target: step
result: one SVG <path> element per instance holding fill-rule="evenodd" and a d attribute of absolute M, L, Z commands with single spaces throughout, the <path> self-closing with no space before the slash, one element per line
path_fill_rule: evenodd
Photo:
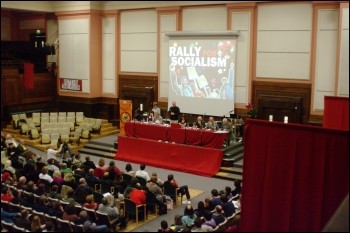
<path fill-rule="evenodd" d="M 223 172 L 235 174 L 239 174 L 242 175 L 243 171 L 243 169 L 238 167 L 220 167 L 220 170 L 218 171 Z"/>
<path fill-rule="evenodd" d="M 112 144 L 102 142 L 96 141 L 90 141 L 89 144 L 92 144 L 101 146 L 114 148 L 114 145 Z"/>
<path fill-rule="evenodd" d="M 235 163 L 236 163 L 241 160 L 242 160 L 243 156 L 243 153 L 239 153 L 241 154 L 238 154 L 232 157 L 228 158 L 223 158 L 223 160 L 221 164 L 222 167 L 233 167 Z"/>
<path fill-rule="evenodd" d="M 243 146 L 243 143 L 241 142 L 234 142 L 232 143 L 223 149 L 224 153 L 227 151 L 228 151 L 235 148 Z"/>
<path fill-rule="evenodd" d="M 79 149 L 78 152 L 84 154 L 92 155 L 101 157 L 110 158 L 114 158 L 116 153 L 111 153 L 98 151 L 90 149 L 82 148 L 84 149 Z"/>
<path fill-rule="evenodd" d="M 237 154 L 243 153 L 244 147 L 242 146 L 238 147 L 236 147 L 229 150 L 225 152 L 224 153 L 224 157 L 226 157 L 230 158 L 236 155 Z"/>
<path fill-rule="evenodd" d="M 112 147 L 108 147 L 94 144 L 92 144 L 89 143 L 85 145 L 84 148 L 89 149 L 101 151 L 105 152 L 114 153 L 114 154 L 118 151 Z"/>
<path fill-rule="evenodd" d="M 218 172 L 217 174 L 212 177 L 226 180 L 235 181 L 237 179 L 242 180 L 242 175 L 234 174 L 223 172 Z"/>
<path fill-rule="evenodd" d="M 237 161 L 237 162 L 234 163 L 233 167 L 242 168 L 243 170 L 243 157 L 242 159 Z"/>

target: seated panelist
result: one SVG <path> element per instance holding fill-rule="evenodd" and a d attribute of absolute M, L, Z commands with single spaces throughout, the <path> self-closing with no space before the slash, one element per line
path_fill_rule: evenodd
<path fill-rule="evenodd" d="M 205 128 L 207 129 L 214 130 L 214 131 L 218 130 L 218 127 L 213 117 L 210 117 L 208 123 L 207 121 L 206 126 Z"/>
<path fill-rule="evenodd" d="M 198 116 L 197 119 L 197 120 L 198 121 L 194 122 L 193 127 L 196 128 L 202 129 L 205 128 L 205 122 L 203 120 L 202 116 Z"/>

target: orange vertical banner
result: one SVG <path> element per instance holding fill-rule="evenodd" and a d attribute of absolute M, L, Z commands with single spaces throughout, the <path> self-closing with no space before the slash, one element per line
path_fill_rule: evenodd
<path fill-rule="evenodd" d="M 131 121 L 132 117 L 132 101 L 130 100 L 119 100 L 120 112 L 120 135 L 125 135 L 125 131 L 124 129 L 125 123 Z"/>

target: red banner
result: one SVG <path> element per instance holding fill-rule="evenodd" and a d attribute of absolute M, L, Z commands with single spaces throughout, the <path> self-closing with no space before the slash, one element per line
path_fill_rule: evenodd
<path fill-rule="evenodd" d="M 23 78 L 24 84 L 24 88 L 30 89 L 34 89 L 34 65 L 31 63 L 24 63 L 24 74 Z"/>
<path fill-rule="evenodd" d="M 60 78 L 60 84 L 61 90 L 80 91 L 82 91 L 82 80 L 68 79 Z"/>

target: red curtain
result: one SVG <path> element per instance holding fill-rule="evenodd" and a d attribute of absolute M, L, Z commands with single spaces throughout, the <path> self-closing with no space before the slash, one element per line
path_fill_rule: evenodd
<path fill-rule="evenodd" d="M 247 119 L 245 128 L 244 155 L 241 225 L 241 231 L 281 231 L 285 232 L 302 231 L 306 232 L 321 231 L 349 191 L 349 136 L 347 131 L 334 130 L 318 127 Z"/>
<path fill-rule="evenodd" d="M 23 76 L 24 84 L 24 88 L 31 89 L 35 88 L 34 87 L 34 65 L 31 63 L 24 63 L 24 78 Z"/>
<path fill-rule="evenodd" d="M 327 128 L 340 129 L 349 130 L 349 98 L 344 97 L 326 96 L 325 95 L 324 104 L 324 110 L 323 127 Z"/>

